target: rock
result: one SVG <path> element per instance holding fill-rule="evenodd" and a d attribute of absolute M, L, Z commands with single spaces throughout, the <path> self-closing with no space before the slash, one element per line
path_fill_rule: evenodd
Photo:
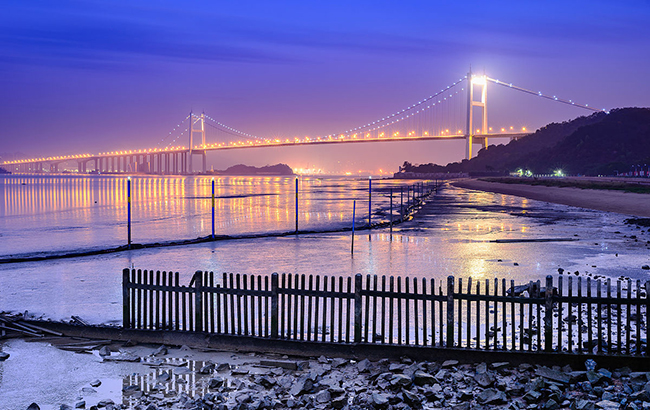
<path fill-rule="evenodd" d="M 93 388 L 89 387 L 84 387 L 80 390 L 84 393 L 90 394 L 98 392 Z"/>
<path fill-rule="evenodd" d="M 208 388 L 211 389 L 216 389 L 224 385 L 224 379 L 218 376 L 217 376 L 213 378 L 211 378 L 208 382 Z"/>
<path fill-rule="evenodd" d="M 101 385 L 101 381 L 97 379 L 97 380 L 92 381 L 89 383 L 91 387 L 99 387 Z"/>
<path fill-rule="evenodd" d="M 620 403 L 619 403 L 612 401 L 607 400 L 603 400 L 596 403 L 596 407 L 606 410 L 617 410 L 621 407 Z"/>
<path fill-rule="evenodd" d="M 489 372 L 485 372 L 483 373 L 479 373 L 474 376 L 475 381 L 482 387 L 488 387 L 494 384 L 495 380 L 496 380 L 493 374 Z"/>
<path fill-rule="evenodd" d="M 594 403 L 584 399 L 577 399 L 575 403 L 575 410 L 593 410 L 596 408 L 595 407 Z"/>
<path fill-rule="evenodd" d="M 507 398 L 504 392 L 499 391 L 493 388 L 489 388 L 482 391 L 477 397 L 478 402 L 482 404 L 502 404 L 507 402 Z"/>
<path fill-rule="evenodd" d="M 306 376 L 301 376 L 301 378 L 296 381 L 291 388 L 289 392 L 292 396 L 297 396 L 302 394 L 311 392 L 313 388 L 313 381 Z"/>
<path fill-rule="evenodd" d="M 348 360 L 340 358 L 334 358 L 331 363 L 334 368 L 340 367 L 344 365 L 348 364 Z"/>
<path fill-rule="evenodd" d="M 258 384 L 259 384 L 268 389 L 269 389 L 276 385 L 277 383 L 276 379 L 272 377 L 268 376 L 263 376 L 258 379 Z"/>
<path fill-rule="evenodd" d="M 404 389 L 401 390 L 401 391 L 404 398 L 404 401 L 411 406 L 415 408 L 417 408 L 421 407 L 421 401 L 422 401 L 418 395 L 408 390 Z"/>
<path fill-rule="evenodd" d="M 416 385 L 421 386 L 432 384 L 436 382 L 436 378 L 432 375 L 423 371 L 419 370 L 418 370 L 414 372 L 413 376 L 413 380 Z"/>
<path fill-rule="evenodd" d="M 372 394 L 372 401 L 376 406 L 381 408 L 387 406 L 389 402 L 389 395 L 376 392 Z"/>
<path fill-rule="evenodd" d="M 330 403 L 332 408 L 337 409 L 341 409 L 348 403 L 348 399 L 345 395 L 334 398 Z"/>
<path fill-rule="evenodd" d="M 154 352 L 151 353 L 151 356 L 163 356 L 168 354 L 168 349 L 163 345 L 159 346 Z"/>
<path fill-rule="evenodd" d="M 259 365 L 273 367 L 278 367 L 290 370 L 297 370 L 298 366 L 297 362 L 286 361 L 270 360 L 261 360 Z"/>
<path fill-rule="evenodd" d="M 497 363 L 492 363 L 490 366 L 491 368 L 496 370 L 509 366 L 509 362 L 495 362 Z"/>
<path fill-rule="evenodd" d="M 465 403 L 457 404 L 451 407 L 452 410 L 470 410 L 470 403 L 468 402 L 463 402 Z"/>
<path fill-rule="evenodd" d="M 641 269 L 642 268 L 644 270 L 650 270 L 650 265 L 642 265 Z"/>
<path fill-rule="evenodd" d="M 105 399 L 103 400 L 102 400 L 97 403 L 97 407 L 101 408 L 104 407 L 108 407 L 110 404 L 111 406 L 115 404 L 112 399 Z"/>
<path fill-rule="evenodd" d="M 542 395 L 542 393 L 534 390 L 529 390 L 523 397 L 524 400 L 530 403 L 535 403 L 539 401 Z"/>
<path fill-rule="evenodd" d="M 135 393 L 140 391 L 140 386 L 138 385 L 131 385 L 124 387 L 122 390 L 123 395 L 126 396 L 134 395 Z"/>
<path fill-rule="evenodd" d="M 4 361 L 8 359 L 10 356 L 10 354 L 5 352 L 0 352 L 0 361 Z"/>
<path fill-rule="evenodd" d="M 331 398 L 331 393 L 327 390 L 321 390 L 321 391 L 317 393 L 314 397 L 316 401 L 317 402 L 322 404 L 330 402 Z"/>
<path fill-rule="evenodd" d="M 604 376 L 601 374 L 592 370 L 590 370 L 585 373 L 589 382 L 593 385 L 597 384 Z"/>
<path fill-rule="evenodd" d="M 170 374 L 167 372 L 163 372 L 155 378 L 159 382 L 166 382 L 170 380 L 171 378 Z"/>
<path fill-rule="evenodd" d="M 250 371 L 247 369 L 242 368 L 232 369 L 231 374 L 234 376 L 240 376 L 249 374 Z"/>
<path fill-rule="evenodd" d="M 110 356 L 112 352 L 108 346 L 102 346 L 99 350 L 99 355 L 103 357 Z"/>
<path fill-rule="evenodd" d="M 215 368 L 215 364 L 210 362 L 206 362 L 208 363 L 203 366 L 202 366 L 198 373 L 201 374 L 211 374 L 214 370 Z"/>
<path fill-rule="evenodd" d="M 568 384 L 571 380 L 571 376 L 563 372 L 554 370 L 547 367 L 541 367 L 536 370 L 535 374 L 549 380 L 564 384 Z"/>
<path fill-rule="evenodd" d="M 357 370 L 361 373 L 369 373 L 372 366 L 371 362 L 367 359 L 364 359 L 357 363 Z"/>
<path fill-rule="evenodd" d="M 59 408 L 59 410 L 72 410 L 72 407 L 69 405 L 65 404 L 61 404 Z"/>
<path fill-rule="evenodd" d="M 391 377 L 390 381 L 390 385 L 395 387 L 398 386 L 405 386 L 403 387 L 409 386 L 412 382 L 411 378 L 403 374 L 396 374 Z"/>
<path fill-rule="evenodd" d="M 85 401 L 81 400 L 83 401 L 77 401 L 79 402 L 75 403 L 75 408 L 84 408 L 86 404 Z"/>
<path fill-rule="evenodd" d="M 544 404 L 543 409 L 546 410 L 554 410 L 559 408 L 559 403 L 553 399 L 550 399 Z"/>
<path fill-rule="evenodd" d="M 123 352 L 116 356 L 107 356 L 103 357 L 104 362 L 105 361 L 109 361 L 128 362 L 140 362 L 141 358 L 133 353 Z"/>
<path fill-rule="evenodd" d="M 459 362 L 456 360 L 447 360 L 443 362 L 442 365 L 443 368 L 448 368 L 454 366 L 456 366 Z"/>
<path fill-rule="evenodd" d="M 27 408 L 27 410 L 40 410 L 40 407 L 35 403 L 31 403 Z"/>
<path fill-rule="evenodd" d="M 231 369 L 231 367 L 229 363 L 221 363 L 216 366 L 216 370 L 219 372 L 227 371 Z"/>

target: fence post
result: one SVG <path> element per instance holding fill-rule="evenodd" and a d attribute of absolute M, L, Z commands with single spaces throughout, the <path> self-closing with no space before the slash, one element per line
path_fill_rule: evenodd
<path fill-rule="evenodd" d="M 278 301 L 279 297 L 278 292 L 278 273 L 274 272 L 271 276 L 271 332 L 271 338 L 278 338 Z"/>
<path fill-rule="evenodd" d="M 553 345 L 553 279 L 551 275 L 546 276 L 545 303 L 544 331 L 545 337 L 545 351 L 548 352 L 552 351 Z M 561 350 L 561 345 L 557 347 Z M 558 332 L 561 332 L 561 329 L 558 329 Z"/>
<path fill-rule="evenodd" d="M 131 328 L 130 311 L 130 269 L 123 269 L 123 280 L 122 284 L 123 296 L 123 329 Z"/>
<path fill-rule="evenodd" d="M 454 290 L 454 277 L 450 275 L 447 282 L 447 312 L 446 347 L 453 347 L 454 343 L 454 296 L 453 298 Z"/>
<path fill-rule="evenodd" d="M 644 286 L 645 288 L 646 310 L 646 329 L 647 329 L 649 313 L 650 311 L 650 281 L 646 281 Z M 646 342 L 646 349 L 645 354 L 646 356 L 650 356 L 650 342 L 649 344 L 647 340 Z M 637 320 L 642 320 L 639 318 L 637 318 Z M 640 346 L 637 348 L 640 349 Z M 647 339 L 647 335 L 646 338 Z"/>
<path fill-rule="evenodd" d="M 362 300 L 361 296 L 362 280 L 362 275 L 358 273 L 355 275 L 354 298 L 355 302 L 354 321 L 354 343 L 361 343 L 362 333 Z"/>
<path fill-rule="evenodd" d="M 195 298 L 195 313 L 195 327 L 194 331 L 199 332 L 203 332 L 203 313 L 202 276 L 203 276 L 201 271 L 196 271 L 194 275 L 193 281 L 195 286 L 194 288 Z"/>

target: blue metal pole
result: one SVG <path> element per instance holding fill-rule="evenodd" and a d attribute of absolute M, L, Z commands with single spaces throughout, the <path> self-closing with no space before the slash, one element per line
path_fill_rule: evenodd
<path fill-rule="evenodd" d="M 299 188 L 299 181 L 298 177 L 296 177 L 295 182 L 295 232 L 298 233 L 299 226 L 298 222 L 299 220 L 298 216 L 299 208 L 298 200 Z"/>
<path fill-rule="evenodd" d="M 128 236 L 128 249 L 131 249 L 131 179 L 132 178 L 128 177 L 127 182 L 127 214 Z"/>
<path fill-rule="evenodd" d="M 352 255 L 354 250 L 354 246 L 355 226 L 355 216 L 356 204 L 356 200 L 354 200 L 353 202 L 353 206 L 352 225 L 352 229 L 351 248 L 351 253 Z"/>
<path fill-rule="evenodd" d="M 369 196 L 369 210 L 368 223 L 369 229 L 371 229 L 371 225 L 372 205 L 372 183 L 371 176 L 369 176 L 369 192 L 368 190 Z"/>
<path fill-rule="evenodd" d="M 211 183 L 212 203 L 212 211 L 211 209 L 212 217 L 212 238 L 214 241 L 215 237 L 215 183 L 214 178 L 212 178 Z"/>

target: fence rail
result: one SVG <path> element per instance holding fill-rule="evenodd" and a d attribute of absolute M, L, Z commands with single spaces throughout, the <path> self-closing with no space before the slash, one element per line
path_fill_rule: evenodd
<path fill-rule="evenodd" d="M 261 275 L 222 274 L 220 278 L 212 272 L 196 272 L 187 286 L 179 284 L 179 272 L 125 269 L 123 273 L 123 321 L 125 329 L 172 330 L 302 341 L 444 347 L 522 352 L 533 351 L 640 356 L 650 356 L 645 318 L 650 306 L 650 280 L 641 286 L 641 281 L 604 281 L 560 276 L 555 279 L 548 275 L 542 288 L 540 281 L 518 286 L 511 280 L 476 280 L 450 277 L 443 280 L 361 275 L 350 277 L 281 274 Z"/>

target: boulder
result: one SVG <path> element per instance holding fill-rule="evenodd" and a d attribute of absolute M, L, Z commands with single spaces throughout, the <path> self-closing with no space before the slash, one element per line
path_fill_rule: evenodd
<path fill-rule="evenodd" d="M 493 388 L 489 388 L 482 391 L 477 397 L 477 401 L 482 404 L 503 404 L 507 402 L 507 398 L 504 392 L 499 391 Z"/>
<path fill-rule="evenodd" d="M 416 385 L 421 386 L 432 384 L 436 382 L 436 378 L 432 375 L 423 371 L 419 370 L 418 370 L 414 372 L 413 377 L 413 381 Z"/>

